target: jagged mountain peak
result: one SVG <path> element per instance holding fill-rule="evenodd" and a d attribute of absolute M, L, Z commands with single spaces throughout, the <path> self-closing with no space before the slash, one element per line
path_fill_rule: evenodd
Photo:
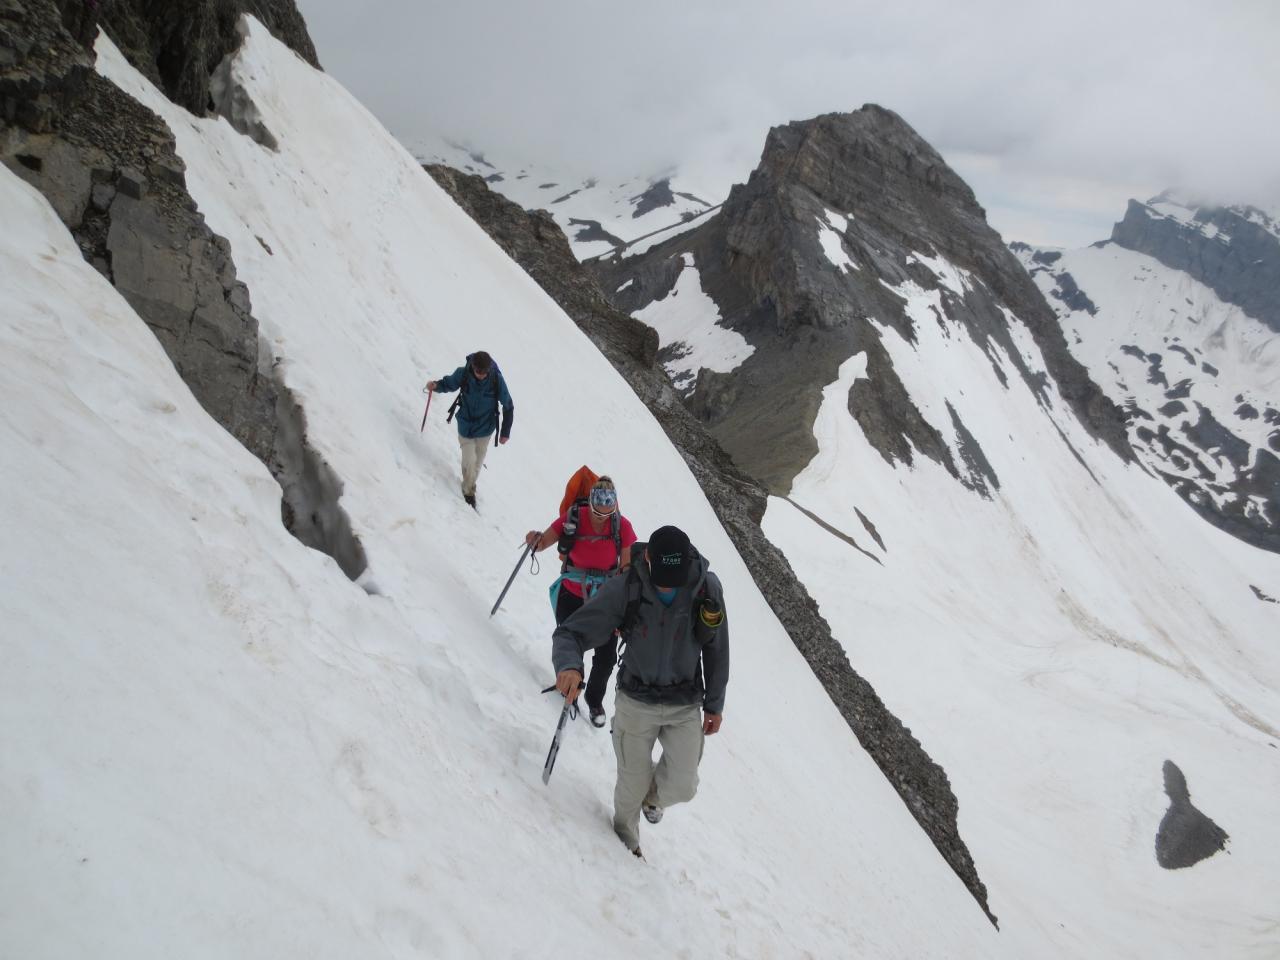
<path fill-rule="evenodd" d="M 1061 395 L 1095 436 L 1102 438 L 1124 459 L 1131 459 L 1120 410 L 1106 398 L 1070 354 L 1050 306 L 989 224 L 971 190 L 900 116 L 877 105 L 849 113 L 834 113 L 776 127 L 767 136 L 760 164 L 745 183 L 734 187 L 719 214 L 641 253 L 603 258 L 594 269 L 618 305 L 659 328 L 669 371 L 722 443 L 747 471 L 775 490 L 784 490 L 814 452 L 812 424 L 822 386 L 833 381 L 840 363 L 862 350 L 868 352 L 869 377 L 855 385 L 849 407 L 887 460 L 910 465 L 917 454 L 933 459 L 974 490 L 990 492 L 995 480 L 983 469 L 980 445 L 966 437 L 967 428 L 947 411 L 932 420 L 913 405 L 881 344 L 886 329 L 914 344 L 920 322 L 913 297 L 936 298 L 936 312 L 963 327 L 987 351 L 1001 378 L 1011 372 L 1043 398 L 1046 374 L 1057 382 Z M 1045 358 L 1045 371 L 1027 366 L 1010 330 L 1009 314 L 1025 325 Z M 712 325 L 700 334 L 690 321 L 700 301 Z"/>
<path fill-rule="evenodd" d="M 939 153 L 897 113 L 876 104 L 867 104 L 855 111 L 829 113 L 771 128 L 767 136 L 761 162 L 753 176 L 772 174 L 778 181 L 802 183 L 835 203 L 852 209 L 865 196 L 861 190 L 872 176 L 885 191 L 908 192 L 921 188 L 950 201 L 968 213 L 985 221 L 985 214 L 968 185 L 947 165 Z"/>

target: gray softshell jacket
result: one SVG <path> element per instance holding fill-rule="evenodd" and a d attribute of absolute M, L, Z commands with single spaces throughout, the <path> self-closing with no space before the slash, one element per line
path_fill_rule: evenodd
<path fill-rule="evenodd" d="M 643 557 L 644 543 L 633 546 L 632 570 L 640 585 L 640 600 L 633 626 L 623 635 L 617 688 L 643 702 L 683 704 L 702 703 L 705 712 L 719 714 L 723 709 L 729 671 L 729 640 L 727 611 L 717 628 L 707 627 L 695 612 L 700 592 L 716 601 L 725 612 L 722 586 L 715 574 L 709 572 L 707 561 L 694 551 L 689 578 L 668 608 L 658 599 Z M 557 673 L 570 668 L 584 673 L 583 653 L 606 643 L 625 618 L 630 576 L 621 574 L 608 580 L 587 603 L 565 620 L 553 633 L 552 662 Z"/>

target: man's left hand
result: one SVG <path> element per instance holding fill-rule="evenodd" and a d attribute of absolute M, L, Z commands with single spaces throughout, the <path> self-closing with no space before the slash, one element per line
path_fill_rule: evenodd
<path fill-rule="evenodd" d="M 508 443 L 509 437 L 499 437 L 499 444 L 504 444 Z"/>
<path fill-rule="evenodd" d="M 708 712 L 704 712 L 704 718 L 702 727 L 704 735 L 708 736 L 713 735 L 719 731 L 722 721 L 722 715 Z"/>

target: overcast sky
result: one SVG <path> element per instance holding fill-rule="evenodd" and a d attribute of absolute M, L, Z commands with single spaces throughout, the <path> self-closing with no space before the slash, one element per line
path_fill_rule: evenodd
<path fill-rule="evenodd" d="M 693 188 L 720 193 L 754 169 L 769 126 L 875 102 L 900 113 L 967 179 L 1004 238 L 1075 247 L 1107 236 L 1130 196 L 1146 198 L 1176 184 L 1216 199 L 1280 205 L 1280 0 L 955 0 L 885 0 L 872 4 L 854 0 L 649 0 L 627 3 L 579 0 L 458 0 L 299 0 L 323 65 L 408 145 L 441 135 L 572 174 L 621 179 L 677 167 Z"/>

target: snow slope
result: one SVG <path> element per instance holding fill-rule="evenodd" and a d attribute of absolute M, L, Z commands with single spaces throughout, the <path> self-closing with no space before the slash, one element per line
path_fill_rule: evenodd
<path fill-rule="evenodd" d="M 684 253 L 675 284 L 667 295 L 648 304 L 631 315 L 657 330 L 661 347 L 671 354 L 662 364 L 675 386 L 682 390 L 693 390 L 700 369 L 705 368 L 718 372 L 729 372 L 746 360 L 754 349 L 738 332 L 720 324 L 721 318 L 717 304 L 704 292 L 692 253 Z"/>
<path fill-rule="evenodd" d="M 893 468 L 870 444 L 848 411 L 849 389 L 865 371 L 865 354 L 848 360 L 827 390 L 814 429 L 820 452 L 794 483 L 791 499 L 857 541 L 879 563 L 819 528 L 789 502 L 772 498 L 764 521 L 767 534 L 785 551 L 858 668 L 946 769 L 960 803 L 960 828 L 986 882 L 1006 947 L 1021 957 L 1271 958 L 1280 955 L 1280 829 L 1274 809 L 1280 790 L 1280 606 L 1255 597 L 1251 584 L 1280 597 L 1280 557 L 1247 546 L 1197 519 L 1165 484 L 1091 440 L 1049 381 L 1050 407 L 1043 408 L 1000 348 L 987 344 L 1007 376 L 1002 386 L 990 358 L 961 325 L 932 309 L 940 294 L 908 283 L 898 290 L 916 324 L 914 344 L 884 325 L 881 338 L 913 401 L 963 460 L 963 438 L 950 428 L 949 404 L 969 428 L 999 481 L 989 500 L 978 497 L 923 455 L 912 468 Z M 1227 850 L 1180 871 L 1158 867 L 1154 841 L 1169 804 L 1161 773 L 1167 759 L 1185 773 L 1192 803 L 1230 834 Z M 919 257 L 958 296 L 973 279 L 943 260 Z M 1009 314 L 1016 341 L 1032 371 L 1045 367 L 1028 329 Z"/>
<path fill-rule="evenodd" d="M 0 366 L 0 496 L 15 508 L 3 513 L 0 670 L 0 953 L 17 957 L 365 957 L 1002 956 L 1004 944 L 853 737 L 762 599 L 684 463 L 622 380 L 551 300 L 468 219 L 358 103 L 251 22 L 233 71 L 281 146 L 274 153 L 237 134 L 224 120 L 196 120 L 170 104 L 100 39 L 98 69 L 167 118 L 188 169 L 187 184 L 213 229 L 228 237 L 268 345 L 308 417 L 308 437 L 346 484 L 342 502 L 371 562 L 359 585 L 283 531 L 275 482 L 197 406 L 142 321 L 90 266 L 42 198 L 0 169 Z M 675 521 L 688 530 L 725 582 L 734 656 L 723 732 L 707 742 L 699 798 L 643 832 L 648 863 L 630 858 L 608 827 L 614 763 L 606 735 L 573 725 L 548 789 L 538 776 L 558 710 L 538 689 L 549 681 L 550 569 L 518 577 L 499 615 L 486 617 L 527 529 L 547 523 L 569 473 L 584 461 L 616 477 L 624 510 L 642 532 Z M 475 514 L 457 495 L 457 447 L 439 404 L 421 435 L 421 385 L 481 346 L 495 352 L 519 408 L 512 443 L 490 454 Z M 590 421 L 566 420 L 558 368 L 574 369 L 594 393 Z"/>

